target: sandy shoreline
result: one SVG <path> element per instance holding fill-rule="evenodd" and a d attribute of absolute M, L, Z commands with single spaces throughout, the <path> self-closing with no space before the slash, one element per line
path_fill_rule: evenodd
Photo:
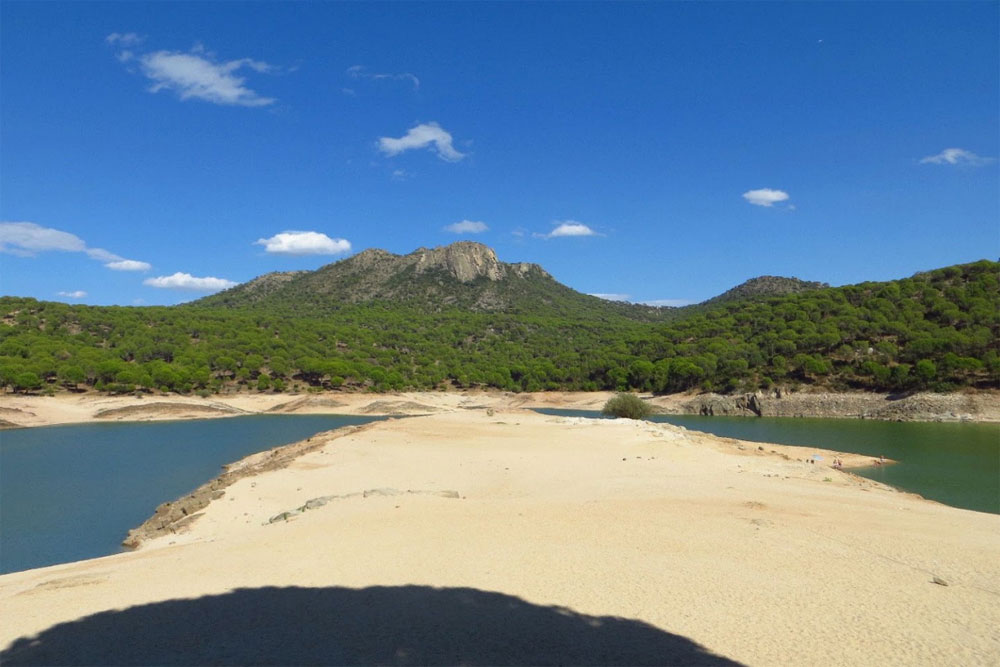
<path fill-rule="evenodd" d="M 1000 648 L 1000 516 L 955 509 L 784 454 L 783 447 L 725 440 L 663 424 L 553 417 L 473 403 L 483 398 L 450 396 L 455 408 L 424 417 L 380 422 L 347 434 L 322 436 L 319 445 L 283 467 L 235 480 L 181 533 L 151 540 L 135 552 L 0 576 L 0 661 L 48 663 L 69 651 L 95 664 L 125 660 L 132 650 L 146 661 L 240 663 L 274 650 L 291 664 L 322 656 L 341 662 L 510 664 L 552 655 L 592 664 L 685 662 L 705 664 L 721 657 L 746 664 L 996 664 Z M 287 641 L 309 627 L 308 641 Z"/>
<path fill-rule="evenodd" d="M 0 418 L 16 426 L 25 427 L 45 426 L 96 421 L 144 421 L 211 418 L 258 414 L 327 414 L 400 416 L 486 408 L 502 409 L 544 407 L 589 410 L 599 410 L 614 393 L 610 392 L 548 392 L 515 394 L 506 392 L 455 391 L 451 392 L 355 393 L 330 392 L 315 394 L 276 394 L 250 393 L 208 397 L 165 395 L 139 398 L 133 395 L 113 396 L 95 393 L 61 394 L 52 397 L 8 394 L 0 395 Z"/>
<path fill-rule="evenodd" d="M 0 395 L 0 427 L 28 427 L 99 421 L 140 421 L 213 418 L 254 414 L 298 414 L 411 415 L 486 408 L 500 409 L 551 408 L 599 410 L 614 392 L 557 392 L 516 393 L 493 391 L 466 390 L 443 392 L 407 392 L 382 394 L 335 392 L 299 395 L 251 393 L 207 397 L 168 395 L 138 397 L 133 395 L 113 396 L 95 393 L 61 394 L 52 397 L 9 394 Z M 900 400 L 889 400 L 886 395 L 796 393 L 779 398 L 726 397 L 683 394 L 645 397 L 656 409 L 666 414 L 703 414 L 755 416 L 745 403 L 757 401 L 764 407 L 764 416 L 821 416 L 839 418 L 855 418 L 883 414 L 886 419 L 904 418 L 915 421 L 955 421 L 1000 422 L 1000 392 L 982 392 L 975 394 L 919 394 Z M 874 410 L 872 405 L 893 407 Z"/>

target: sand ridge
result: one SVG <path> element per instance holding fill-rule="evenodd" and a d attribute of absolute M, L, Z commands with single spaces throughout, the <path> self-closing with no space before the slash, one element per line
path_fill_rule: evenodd
<path fill-rule="evenodd" d="M 532 609 L 561 609 L 593 626 L 619 619 L 691 644 L 705 662 L 713 655 L 746 664 L 995 664 L 1000 648 L 1000 517 L 947 507 L 787 455 L 784 449 L 716 438 L 665 424 L 552 417 L 523 410 L 456 409 L 427 416 L 383 422 L 324 442 L 283 467 L 234 481 L 185 532 L 154 539 L 135 552 L 0 577 L 0 646 L 42 632 L 38 648 L 67 633 L 59 623 L 123 623 L 151 607 L 172 615 L 179 604 L 212 607 L 227 599 L 280 599 L 325 591 L 336 598 L 418 592 L 431 597 L 461 590 L 465 600 L 500 599 Z M 31 642 L 20 641 L 20 655 L 31 655 Z M 310 500 L 333 497 L 310 508 Z"/>

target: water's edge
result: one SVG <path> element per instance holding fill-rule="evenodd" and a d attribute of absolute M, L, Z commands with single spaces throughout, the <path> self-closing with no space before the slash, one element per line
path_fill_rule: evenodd
<path fill-rule="evenodd" d="M 264 472 L 285 468 L 297 458 L 318 449 L 334 439 L 366 430 L 376 422 L 360 425 L 350 425 L 315 434 L 303 440 L 275 447 L 269 450 L 252 454 L 232 463 L 225 465 L 223 473 L 203 484 L 189 494 L 177 499 L 165 502 L 158 506 L 153 515 L 136 528 L 130 529 L 121 545 L 128 549 L 136 549 L 144 542 L 166 534 L 178 533 L 200 517 L 200 511 L 212 501 L 224 497 L 225 489 L 241 479 L 254 476 Z"/>

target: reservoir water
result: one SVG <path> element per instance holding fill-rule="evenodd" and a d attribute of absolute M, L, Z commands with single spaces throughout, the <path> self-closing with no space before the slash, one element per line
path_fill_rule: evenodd
<path fill-rule="evenodd" d="M 963 423 L 891 422 L 867 420 L 791 418 L 711 417 L 677 415 L 655 415 L 650 421 L 668 423 L 721 436 L 751 441 L 810 446 L 877 457 L 882 455 L 899 462 L 892 465 L 850 469 L 850 472 L 959 508 L 1000 514 L 1000 424 Z M 541 409 L 542 413 L 563 416 L 602 417 L 597 411 Z"/>
<path fill-rule="evenodd" d="M 326 430 L 373 421 L 380 418 L 324 415 L 270 415 L 187 421 L 69 425 L 0 431 L 0 574 L 117 553 L 128 530 L 143 523 L 161 503 L 181 497 L 221 473 L 221 466 L 257 452 L 303 439 Z"/>

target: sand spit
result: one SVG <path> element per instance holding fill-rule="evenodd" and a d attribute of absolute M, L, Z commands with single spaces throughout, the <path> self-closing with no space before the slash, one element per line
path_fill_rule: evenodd
<path fill-rule="evenodd" d="M 267 452 L 230 467 L 245 470 L 180 533 L 163 535 L 126 554 L 0 576 L 0 663 L 41 665 L 72 659 L 91 664 L 128 663 L 238 664 L 250 662 L 392 664 L 597 664 L 996 665 L 1000 644 L 1000 516 L 955 509 L 803 460 L 810 451 L 726 440 L 662 424 L 557 417 L 495 409 L 460 409 L 325 434 L 281 467 L 252 474 Z"/>
<path fill-rule="evenodd" d="M 121 546 L 133 549 L 158 538 L 187 532 L 193 523 L 204 514 L 200 512 L 212 501 L 223 497 L 226 488 L 243 478 L 287 467 L 297 458 L 326 446 L 333 440 L 370 428 L 373 424 L 348 426 L 314 435 L 304 440 L 257 453 L 225 466 L 224 473 L 204 484 L 189 495 L 161 504 L 150 518 L 137 528 L 130 530 Z M 838 470 L 870 466 L 874 460 L 868 456 L 816 448 L 757 443 L 713 436 L 709 442 L 710 446 L 735 454 L 752 457 L 776 457 L 786 461 L 796 461 L 807 464 L 811 475 L 817 469 L 834 468 L 834 461 L 840 460 L 841 465 Z M 302 506 L 281 512 L 269 519 L 268 523 L 287 519 L 335 500 L 375 495 L 427 494 L 456 498 L 460 495 L 451 489 L 446 491 L 379 488 L 336 495 L 329 495 L 309 499 Z M 865 478 L 853 477 L 855 483 L 862 488 L 880 487 L 891 488 Z M 585 424 L 593 420 L 577 418 L 562 418 L 566 423 Z M 880 462 L 887 465 L 898 462 L 884 457 Z"/>

